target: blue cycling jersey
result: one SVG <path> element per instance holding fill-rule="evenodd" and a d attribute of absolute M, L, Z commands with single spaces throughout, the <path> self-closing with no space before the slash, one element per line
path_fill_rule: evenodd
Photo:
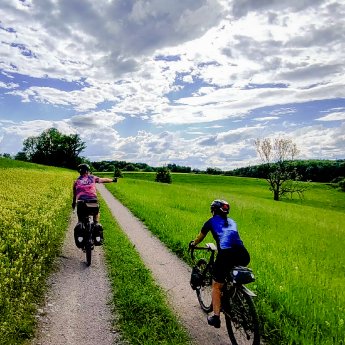
<path fill-rule="evenodd" d="M 243 246 L 243 243 L 239 235 L 236 222 L 232 218 L 227 218 L 228 226 L 225 226 L 225 219 L 218 215 L 215 215 L 206 222 L 202 228 L 202 233 L 206 235 L 210 230 L 216 242 L 219 249 L 227 249 L 232 248 L 235 246 Z"/>

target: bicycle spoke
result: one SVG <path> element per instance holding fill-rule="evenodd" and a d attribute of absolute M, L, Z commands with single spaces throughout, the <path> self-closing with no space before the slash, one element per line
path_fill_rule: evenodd
<path fill-rule="evenodd" d="M 224 312 L 226 320 L 229 336 L 233 344 L 259 344 L 258 323 L 256 312 L 252 301 L 250 297 L 245 294 L 240 290 L 238 290 L 229 297 L 229 304 Z"/>

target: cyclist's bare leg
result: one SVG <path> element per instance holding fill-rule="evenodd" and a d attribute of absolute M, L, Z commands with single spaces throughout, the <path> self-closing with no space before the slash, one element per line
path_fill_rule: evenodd
<path fill-rule="evenodd" d="M 220 315 L 221 303 L 221 291 L 223 287 L 224 283 L 220 283 L 215 281 L 213 281 L 212 286 L 212 302 L 214 314 L 218 316 Z"/>
<path fill-rule="evenodd" d="M 220 283 L 213 280 L 212 287 L 212 303 L 214 314 L 213 316 L 208 317 L 208 324 L 215 327 L 216 328 L 220 328 L 221 321 L 220 320 L 221 299 L 221 290 L 224 284 L 225 283 Z"/>

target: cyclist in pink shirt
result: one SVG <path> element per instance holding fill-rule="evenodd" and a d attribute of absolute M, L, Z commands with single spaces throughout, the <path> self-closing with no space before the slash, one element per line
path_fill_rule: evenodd
<path fill-rule="evenodd" d="M 90 214 L 85 205 L 90 204 L 96 205 L 92 211 L 91 215 L 93 216 L 93 229 L 94 245 L 103 245 L 103 229 L 99 221 L 100 216 L 99 213 L 99 207 L 97 197 L 96 183 L 104 183 L 117 182 L 117 179 L 105 178 L 101 178 L 90 174 L 90 167 L 86 164 L 79 164 L 78 169 L 80 175 L 73 185 L 73 198 L 72 207 L 74 210 L 77 205 L 78 224 L 74 227 L 74 235 L 75 243 L 78 248 L 84 249 L 85 231 L 82 220 L 85 216 Z"/>
<path fill-rule="evenodd" d="M 90 174 L 90 168 L 88 164 L 79 164 L 78 169 L 80 175 L 74 183 L 73 188 L 73 197 L 72 208 L 75 209 L 78 201 L 90 201 L 97 202 L 97 198 L 96 183 L 104 183 L 117 182 L 116 178 L 113 179 L 109 178 L 101 178 Z M 94 217 L 94 221 L 95 223 L 99 222 L 99 211 Z M 80 222 L 80 215 L 77 207 L 78 219 Z"/>

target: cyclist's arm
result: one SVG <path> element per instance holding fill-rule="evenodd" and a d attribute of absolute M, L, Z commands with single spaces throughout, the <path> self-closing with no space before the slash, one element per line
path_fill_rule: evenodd
<path fill-rule="evenodd" d="M 98 183 L 108 183 L 113 182 L 113 179 L 109 178 L 99 178 L 98 181 Z"/>
<path fill-rule="evenodd" d="M 194 245 L 196 245 L 203 241 L 206 236 L 210 230 L 211 231 L 212 231 L 212 227 L 211 220 L 210 218 L 209 220 L 205 222 L 200 232 L 197 236 L 193 242 Z"/>
<path fill-rule="evenodd" d="M 203 239 L 207 236 L 202 232 L 200 232 L 194 240 L 193 242 L 195 246 L 196 245 L 203 241 Z"/>
<path fill-rule="evenodd" d="M 108 178 L 103 178 L 96 176 L 94 176 L 94 182 L 97 183 L 106 183 L 117 182 L 117 178 L 112 178 L 114 179 Z"/>

